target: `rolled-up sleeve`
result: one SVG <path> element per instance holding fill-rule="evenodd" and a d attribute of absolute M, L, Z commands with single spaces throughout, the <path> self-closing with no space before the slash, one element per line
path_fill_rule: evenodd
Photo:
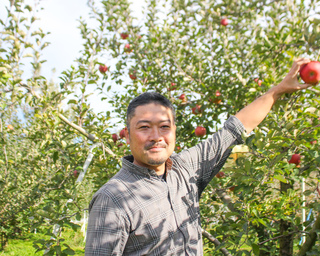
<path fill-rule="evenodd" d="M 232 150 L 232 146 L 243 143 L 242 135 L 245 130 L 243 125 L 235 116 L 231 116 L 225 123 L 221 129 L 205 140 L 193 147 L 186 150 L 175 156 L 180 167 L 180 168 L 184 169 L 189 173 L 190 177 L 193 177 L 196 182 L 199 189 L 199 196 L 210 181 L 219 171 L 223 166 Z"/>
<path fill-rule="evenodd" d="M 87 235 L 85 253 L 86 256 L 109 255 L 122 255 L 128 238 L 129 232 L 128 224 L 125 217 L 122 213 L 121 209 L 113 202 L 113 200 L 103 193 L 99 193 L 94 196 L 89 206 L 89 217 L 87 231 Z"/>

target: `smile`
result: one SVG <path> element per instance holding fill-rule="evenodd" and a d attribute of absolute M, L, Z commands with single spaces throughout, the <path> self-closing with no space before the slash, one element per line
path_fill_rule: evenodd
<path fill-rule="evenodd" d="M 153 147 L 149 149 L 148 150 L 148 151 L 155 152 L 159 152 L 163 150 L 165 148 L 163 147 Z"/>

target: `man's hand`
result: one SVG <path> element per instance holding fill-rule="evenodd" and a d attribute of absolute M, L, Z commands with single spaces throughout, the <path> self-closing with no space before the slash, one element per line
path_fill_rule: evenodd
<path fill-rule="evenodd" d="M 241 110 L 235 115 L 243 124 L 246 129 L 247 133 L 250 133 L 255 127 L 259 125 L 266 116 L 275 102 L 285 93 L 292 93 L 299 90 L 308 88 L 313 85 L 309 84 L 305 84 L 299 83 L 298 78 L 299 71 L 301 66 L 310 62 L 310 60 L 306 58 L 300 58 L 295 60 L 289 72 L 281 82 L 277 85 L 273 87 L 267 92 L 263 95 Z"/>
<path fill-rule="evenodd" d="M 279 98 L 282 94 L 287 93 L 292 93 L 299 90 L 308 88 L 308 87 L 312 86 L 311 84 L 299 83 L 298 78 L 299 71 L 302 65 L 306 64 L 310 62 L 310 60 L 306 58 L 298 58 L 300 59 L 295 60 L 289 72 L 283 80 L 276 86 L 270 89 L 270 91 L 274 91 L 275 93 L 275 97 Z"/>

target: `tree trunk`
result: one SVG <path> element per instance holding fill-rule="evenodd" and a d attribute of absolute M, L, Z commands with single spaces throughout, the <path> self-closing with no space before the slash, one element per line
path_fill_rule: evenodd
<path fill-rule="evenodd" d="M 273 243 L 273 241 L 267 242 L 269 243 L 264 243 L 263 242 L 269 239 L 270 239 L 270 235 L 267 233 L 267 229 L 263 225 L 259 224 L 255 225 L 254 226 L 254 227 L 258 235 L 259 243 L 263 243 L 260 245 L 260 252 L 259 256 L 271 256 L 271 248 L 274 246 L 270 246 L 270 243 Z"/>
<path fill-rule="evenodd" d="M 294 234 L 283 235 L 286 233 L 290 233 L 288 232 L 292 231 L 292 223 L 289 221 L 281 219 L 280 222 L 280 236 L 281 234 L 280 241 L 280 256 L 293 256 L 293 244 Z M 280 182 L 280 189 L 281 193 L 286 193 L 288 190 L 293 188 L 293 185 L 289 183 L 286 183 Z"/>
<path fill-rule="evenodd" d="M 318 214 L 318 215 L 312 229 L 306 237 L 306 241 L 301 248 L 298 254 L 298 256 L 305 256 L 307 252 L 311 250 L 318 238 L 319 241 L 319 239 L 316 231 L 320 229 L 320 214 Z"/>

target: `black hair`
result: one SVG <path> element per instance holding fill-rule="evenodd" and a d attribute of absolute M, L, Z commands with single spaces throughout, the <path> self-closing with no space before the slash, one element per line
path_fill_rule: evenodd
<path fill-rule="evenodd" d="M 135 113 L 135 109 L 139 106 L 140 106 L 152 103 L 158 104 L 170 109 L 172 112 L 173 118 L 175 123 L 176 118 L 175 114 L 175 110 L 171 102 L 164 96 L 159 93 L 155 92 L 146 92 L 141 94 L 132 100 L 129 104 L 128 109 L 127 107 L 126 124 L 129 131 L 130 127 L 130 122 Z"/>

